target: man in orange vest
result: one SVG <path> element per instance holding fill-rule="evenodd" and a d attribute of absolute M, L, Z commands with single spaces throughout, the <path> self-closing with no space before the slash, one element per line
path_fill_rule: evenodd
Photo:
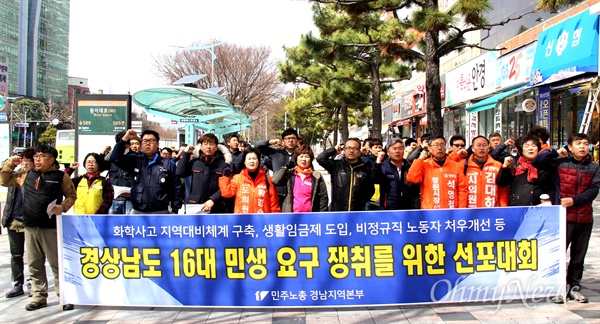
<path fill-rule="evenodd" d="M 444 136 L 438 136 L 429 144 L 429 151 L 431 155 L 428 159 L 427 154 L 424 150 L 419 157 L 414 160 L 407 175 L 407 180 L 412 183 L 416 184 L 420 184 L 420 192 L 421 209 L 461 208 L 467 206 L 467 185 L 465 178 L 463 166 L 459 163 L 448 158 L 446 154 L 446 142 Z"/>
<path fill-rule="evenodd" d="M 473 153 L 468 159 L 466 173 L 468 188 L 468 202 L 467 207 L 501 207 L 508 206 L 509 198 L 509 187 L 500 187 L 496 185 L 496 178 L 503 164 L 495 160 L 489 155 L 490 147 L 488 139 L 483 136 L 478 136 L 473 139 L 471 148 Z"/>

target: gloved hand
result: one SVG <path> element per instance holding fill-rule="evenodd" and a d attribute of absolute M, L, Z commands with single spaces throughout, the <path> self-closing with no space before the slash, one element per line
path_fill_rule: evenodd
<path fill-rule="evenodd" d="M 226 168 L 223 169 L 222 174 L 223 176 L 227 177 L 231 177 L 233 174 L 233 172 L 231 168 L 226 167 Z"/>
<path fill-rule="evenodd" d="M 286 168 L 289 169 L 293 169 L 297 166 L 296 165 L 295 161 L 291 160 L 287 163 Z"/>

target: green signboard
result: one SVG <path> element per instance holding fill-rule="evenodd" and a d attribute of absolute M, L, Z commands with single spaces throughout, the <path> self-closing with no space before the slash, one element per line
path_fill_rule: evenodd
<path fill-rule="evenodd" d="M 77 117 L 78 127 L 78 134 L 83 135 L 113 135 L 119 132 L 128 130 L 127 129 L 128 104 L 127 100 L 79 100 L 78 105 Z"/>

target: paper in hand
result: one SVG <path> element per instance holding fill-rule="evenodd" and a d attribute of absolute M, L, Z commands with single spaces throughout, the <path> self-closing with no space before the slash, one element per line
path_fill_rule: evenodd
<path fill-rule="evenodd" d="M 57 200 L 56 199 L 51 202 L 50 203 L 47 208 L 47 213 L 49 218 L 51 218 L 52 215 L 54 215 L 53 209 L 56 205 Z"/>

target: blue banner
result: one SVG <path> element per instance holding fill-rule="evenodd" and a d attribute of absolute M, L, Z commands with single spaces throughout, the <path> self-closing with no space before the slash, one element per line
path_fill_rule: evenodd
<path fill-rule="evenodd" d="M 550 88 L 546 87 L 540 87 L 538 95 L 537 114 L 537 125 L 545 128 L 549 130 L 551 125 L 550 124 L 550 109 L 551 105 L 550 100 Z"/>
<path fill-rule="evenodd" d="M 360 212 L 342 213 L 224 215 L 64 215 L 58 219 L 61 248 L 61 302 L 77 304 L 132 306 L 205 306 L 290 307 L 399 304 L 514 299 L 552 296 L 565 292 L 565 226 L 564 210 L 558 206 L 545 207 Z"/>
<path fill-rule="evenodd" d="M 538 38 L 530 82 L 531 86 L 544 82 L 555 74 L 566 73 L 567 77 L 569 73 L 582 72 L 598 72 L 598 43 L 599 39 L 598 30 L 598 15 L 592 15 L 588 10 L 578 15 L 570 18 L 541 32 L 538 36 Z"/>

